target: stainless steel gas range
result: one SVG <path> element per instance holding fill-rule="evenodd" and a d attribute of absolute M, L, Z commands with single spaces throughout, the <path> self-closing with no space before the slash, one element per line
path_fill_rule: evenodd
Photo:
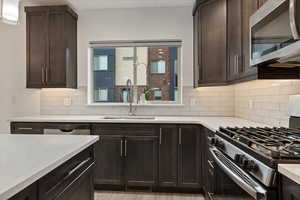
<path fill-rule="evenodd" d="M 209 151 L 215 165 L 215 188 L 213 196 L 213 200 L 262 200 L 279 200 L 279 181 L 277 167 L 279 163 L 300 163 L 300 129 L 298 129 L 300 122 L 300 118 L 291 117 L 291 128 L 261 128 L 257 127 L 239 128 L 221 128 L 216 133 L 214 137 L 209 138 L 210 143 L 210 147 Z"/>

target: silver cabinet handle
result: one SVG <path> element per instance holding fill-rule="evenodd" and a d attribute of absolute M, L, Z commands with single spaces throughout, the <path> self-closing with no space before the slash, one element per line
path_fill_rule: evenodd
<path fill-rule="evenodd" d="M 208 160 L 208 165 L 209 163 L 210 167 L 214 169 L 213 161 Z"/>
<path fill-rule="evenodd" d="M 123 154 L 123 140 L 121 138 L 120 143 L 120 149 L 121 147 L 120 151 L 120 155 L 122 158 Z"/>
<path fill-rule="evenodd" d="M 162 128 L 160 128 L 160 132 L 159 141 L 160 146 L 162 142 Z"/>
<path fill-rule="evenodd" d="M 46 66 L 45 69 L 45 83 L 49 82 L 48 81 L 48 70 L 49 70 Z"/>
<path fill-rule="evenodd" d="M 125 140 L 125 149 L 124 156 L 127 157 L 127 140 Z"/>
<path fill-rule="evenodd" d="M 239 71 L 239 55 L 237 55 L 236 60 L 237 58 L 236 63 L 236 72 L 238 75 Z"/>
<path fill-rule="evenodd" d="M 182 143 L 182 130 L 183 129 L 179 128 L 179 145 L 183 144 Z"/>
<path fill-rule="evenodd" d="M 299 31 L 297 25 L 297 1 L 295 0 L 290 0 L 290 6 L 289 4 L 290 12 L 290 25 L 292 34 L 295 40 L 300 39 Z"/>
<path fill-rule="evenodd" d="M 18 130 L 33 130 L 33 128 L 18 128 Z"/>
<path fill-rule="evenodd" d="M 43 65 L 42 68 L 42 84 L 46 85 L 45 84 L 45 65 Z"/>

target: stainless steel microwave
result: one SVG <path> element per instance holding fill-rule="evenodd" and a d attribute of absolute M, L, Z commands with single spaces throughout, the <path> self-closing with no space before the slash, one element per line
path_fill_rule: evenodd
<path fill-rule="evenodd" d="M 300 0 L 268 0 L 264 5 L 251 16 L 250 21 L 250 37 L 251 45 L 250 43 L 251 60 L 250 62 L 252 66 L 262 64 L 274 67 L 300 67 Z"/>

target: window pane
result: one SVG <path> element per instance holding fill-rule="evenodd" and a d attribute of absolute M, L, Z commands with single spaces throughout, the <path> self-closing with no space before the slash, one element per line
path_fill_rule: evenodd
<path fill-rule="evenodd" d="M 151 64 L 151 73 L 157 73 L 161 74 L 165 73 L 166 63 L 164 60 L 160 60 L 158 61 L 153 61 Z"/>
<path fill-rule="evenodd" d="M 166 62 L 164 60 L 160 60 L 159 62 L 158 60 L 158 73 L 165 73 L 165 68 Z"/>
<path fill-rule="evenodd" d="M 155 101 L 156 100 L 161 100 L 162 98 L 162 91 L 160 89 L 156 89 L 154 92 Z"/>
<path fill-rule="evenodd" d="M 94 65 L 95 65 L 94 69 L 97 70 L 103 70 L 107 71 L 108 69 L 108 56 L 106 55 L 103 55 L 99 56 L 95 56 L 94 59 Z"/>
<path fill-rule="evenodd" d="M 95 101 L 108 101 L 108 89 L 96 89 L 95 92 Z"/>
<path fill-rule="evenodd" d="M 127 101 L 127 96 L 128 92 L 127 92 L 126 88 L 122 88 L 120 92 L 121 93 L 120 96 L 120 101 L 126 103 Z"/>

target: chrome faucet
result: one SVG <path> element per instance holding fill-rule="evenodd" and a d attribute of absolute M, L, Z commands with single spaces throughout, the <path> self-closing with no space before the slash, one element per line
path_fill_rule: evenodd
<path fill-rule="evenodd" d="M 134 93 L 133 89 L 134 91 L 134 89 L 131 79 L 128 79 L 126 84 L 127 96 L 127 101 L 129 104 L 129 111 L 128 115 L 130 116 L 134 116 L 135 115 L 133 109 L 133 104 L 132 106 L 134 99 L 133 95 Z"/>

